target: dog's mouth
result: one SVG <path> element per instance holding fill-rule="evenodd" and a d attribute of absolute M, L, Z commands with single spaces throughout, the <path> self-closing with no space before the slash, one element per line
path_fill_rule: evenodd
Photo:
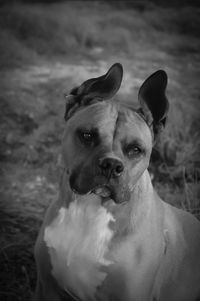
<path fill-rule="evenodd" d="M 107 200 L 112 199 L 116 204 L 117 202 L 117 201 L 115 197 L 115 193 L 113 189 L 107 185 L 99 185 L 84 193 L 79 191 L 79 190 L 74 188 L 74 186 L 72 189 L 75 194 L 83 195 L 87 195 L 94 194 L 102 198 L 102 203 L 106 202 Z"/>
<path fill-rule="evenodd" d="M 86 181 L 82 182 L 77 180 L 77 176 L 78 175 L 74 174 L 69 178 L 69 181 L 70 187 L 73 192 L 78 195 L 88 195 L 93 194 L 101 198 L 101 202 L 104 203 L 110 200 L 112 200 L 115 204 L 119 204 L 124 202 L 128 200 L 130 197 L 128 193 L 127 194 L 128 191 L 125 186 L 124 186 L 119 183 L 117 184 L 110 181 L 106 181 L 106 179 L 102 177 L 96 178 L 92 179 L 94 180 Z"/>
<path fill-rule="evenodd" d="M 113 193 L 109 187 L 104 185 L 105 186 L 97 186 L 95 189 L 91 190 L 91 193 L 93 193 L 103 198 L 111 198 L 113 197 Z"/>

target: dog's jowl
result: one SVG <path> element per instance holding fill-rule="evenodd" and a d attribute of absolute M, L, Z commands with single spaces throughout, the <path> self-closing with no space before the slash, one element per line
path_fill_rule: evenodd
<path fill-rule="evenodd" d="M 165 126 L 169 105 L 165 93 L 167 82 L 167 74 L 160 70 L 151 75 L 143 84 L 138 92 L 139 107 L 135 108 L 130 104 L 114 100 L 115 96 L 120 87 L 123 74 L 122 66 L 117 63 L 112 66 L 105 75 L 85 81 L 82 85 L 74 89 L 66 96 L 65 129 L 62 144 L 62 168 L 59 197 L 48 210 L 36 243 L 35 254 L 38 275 L 35 301 L 62 301 L 66 300 L 101 301 L 197 301 L 200 296 L 200 223 L 190 214 L 174 207 L 161 200 L 154 190 L 147 170 L 153 145 L 159 133 Z"/>

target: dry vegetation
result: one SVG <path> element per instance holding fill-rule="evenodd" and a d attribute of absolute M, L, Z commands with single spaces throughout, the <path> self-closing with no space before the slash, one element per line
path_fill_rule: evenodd
<path fill-rule="evenodd" d="M 200 12 L 197 7 L 165 8 L 147 5 L 139 9 L 122 7 L 95 2 L 72 2 L 62 4 L 3 6 L 0 10 L 0 80 L 0 119 L 1 129 L 0 133 L 1 145 L 0 155 L 1 165 L 0 176 L 1 184 L 0 188 L 1 196 L 0 211 L 1 229 L 0 252 L 0 301 L 29 300 L 34 287 L 36 274 L 32 252 L 35 239 L 47 205 L 57 196 L 58 177 L 57 164 L 61 137 L 64 125 L 63 116 L 64 104 L 63 93 L 90 76 L 99 75 L 107 69 L 113 62 L 118 61 L 124 65 L 125 75 L 122 92 L 118 97 L 136 102 L 138 89 L 143 80 L 151 73 L 158 69 L 165 69 L 169 76 L 168 96 L 171 106 L 167 127 L 154 149 L 150 168 L 154 183 L 159 193 L 166 201 L 190 211 L 200 219 L 199 183 L 200 175 L 199 140 L 200 56 L 199 52 L 200 46 Z"/>

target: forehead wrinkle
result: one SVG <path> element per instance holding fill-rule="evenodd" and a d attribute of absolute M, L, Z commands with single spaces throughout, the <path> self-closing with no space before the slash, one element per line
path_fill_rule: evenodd
<path fill-rule="evenodd" d="M 113 135 L 113 142 L 114 144 L 114 140 L 117 134 L 120 121 L 120 112 L 117 112 L 117 117 L 115 123 L 115 125 Z"/>
<path fill-rule="evenodd" d="M 113 105 L 110 103 L 101 102 L 82 108 L 81 110 L 74 114 L 74 116 L 70 119 L 69 120 L 67 124 L 68 124 L 70 128 L 75 126 L 76 127 L 78 126 L 90 129 L 95 128 L 99 128 L 97 129 L 101 132 L 108 132 L 108 129 L 112 129 L 113 128 L 112 124 L 115 124 L 116 116 L 117 116 L 117 112 Z"/>
<path fill-rule="evenodd" d="M 113 141 L 113 138 L 115 130 L 116 125 L 116 121 L 118 117 L 118 112 L 114 104 L 112 103 L 107 104 L 107 105 L 106 109 L 102 110 L 101 118 L 99 118 L 99 121 L 97 125 L 99 130 L 100 136 L 104 137 L 103 138 L 104 143 L 111 146 Z"/>

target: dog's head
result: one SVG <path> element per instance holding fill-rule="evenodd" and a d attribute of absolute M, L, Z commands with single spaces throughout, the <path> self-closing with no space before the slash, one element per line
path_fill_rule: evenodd
<path fill-rule="evenodd" d="M 117 63 L 112 66 L 105 75 L 85 81 L 81 86 L 74 88 L 66 98 L 67 102 L 65 115 L 66 123 L 66 127 L 63 142 L 63 160 L 69 175 L 69 181 L 71 189 L 79 194 L 95 193 L 101 196 L 103 200 L 111 198 L 117 203 L 125 202 L 129 200 L 133 189 L 138 180 L 146 168 L 148 167 L 153 143 L 156 137 L 165 124 L 167 111 L 169 106 L 165 93 L 167 82 L 167 76 L 165 72 L 161 70 L 154 73 L 144 82 L 139 91 L 139 97 L 140 109 L 134 109 L 130 106 L 115 101 L 114 97 L 120 87 L 123 74 L 123 70 L 121 65 Z"/>

